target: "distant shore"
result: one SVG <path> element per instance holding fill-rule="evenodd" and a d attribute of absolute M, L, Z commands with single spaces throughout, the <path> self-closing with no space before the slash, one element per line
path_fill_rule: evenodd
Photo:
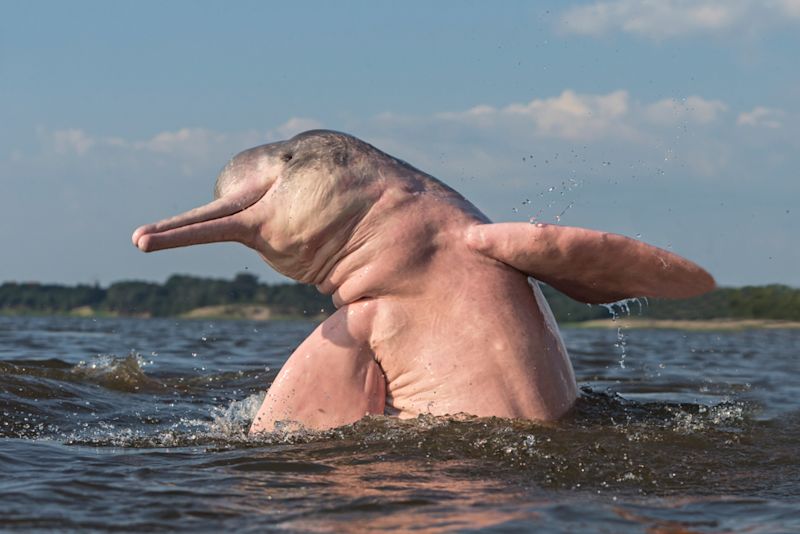
<path fill-rule="evenodd" d="M 323 314 L 309 314 L 311 315 L 298 314 L 276 313 L 271 307 L 262 305 L 232 304 L 228 305 L 207 306 L 194 309 L 179 315 L 178 317 L 184 319 L 206 319 L 229 320 L 249 320 L 256 321 L 279 320 L 322 320 L 327 316 Z"/>
<path fill-rule="evenodd" d="M 695 331 L 726 331 L 756 329 L 800 329 L 800 321 L 793 321 L 762 319 L 715 319 L 693 320 L 651 319 L 639 317 L 623 317 L 616 320 L 604 319 L 562 324 L 564 328 L 613 329 L 619 328 L 630 329 L 669 329 Z"/>
<path fill-rule="evenodd" d="M 249 320 L 253 321 L 286 320 L 323 320 L 328 316 L 320 313 L 313 314 L 289 313 L 274 310 L 268 306 L 241 304 L 207 306 L 196 308 L 176 315 L 160 316 L 156 318 L 169 318 L 195 320 L 199 319 L 216 320 Z M 149 319 L 155 317 L 149 313 L 132 314 L 95 310 L 87 306 L 83 306 L 64 312 L 46 312 L 38 310 L 0 310 L 0 316 L 12 317 L 17 316 L 42 317 L 54 316 L 90 318 L 126 318 Z"/>
<path fill-rule="evenodd" d="M 0 315 L 114 317 L 252 320 L 256 321 L 286 319 L 320 320 L 336 312 L 330 296 L 319 293 L 314 286 L 292 283 L 267 284 L 259 282 L 255 274 L 239 273 L 231 280 L 207 278 L 176 274 L 171 276 L 163 283 L 130 280 L 115 282 L 106 287 L 85 285 L 70 286 L 32 282 L 0 282 Z M 719 288 L 706 294 L 682 300 L 648 299 L 634 299 L 608 305 L 585 305 L 546 285 L 540 285 L 556 320 L 563 326 L 583 328 L 650 328 L 696 330 L 735 330 L 759 328 L 800 328 L 800 289 L 777 284 L 736 288 Z M 612 314 L 621 318 L 619 323 L 609 320 Z M 476 310 L 477 317 L 492 310 Z"/>
<path fill-rule="evenodd" d="M 800 329 L 800 321 L 794 321 L 767 319 L 711 319 L 693 320 L 653 319 L 642 317 L 621 317 L 615 320 L 609 319 L 597 319 L 573 322 L 560 322 L 560 327 L 568 329 L 666 329 L 692 331 L 732 331 L 754 329 Z M 277 312 L 268 306 L 247 304 L 231 304 L 199 307 L 171 317 L 181 319 L 272 321 L 277 320 L 307 320 L 322 321 L 328 316 L 324 313 L 308 314 Z M 0 315 L 10 316 L 23 315 L 45 316 L 54 315 L 81 317 L 126 317 L 146 319 L 152 317 L 148 314 L 131 315 L 93 310 L 88 307 L 79 307 L 64 313 L 52 314 L 20 311 L 16 313 L 5 310 Z"/>

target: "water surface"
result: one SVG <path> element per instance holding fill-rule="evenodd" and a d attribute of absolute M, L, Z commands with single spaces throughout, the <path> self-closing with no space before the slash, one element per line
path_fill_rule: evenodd
<path fill-rule="evenodd" d="M 617 331 L 566 329 L 563 334 L 584 393 L 573 412 L 556 425 L 496 419 L 422 417 L 408 422 L 378 416 L 329 432 L 247 438 L 246 431 L 266 388 L 290 353 L 316 325 L 309 322 L 203 321 L 0 317 L 0 518 L 4 528 L 111 530 L 362 531 L 366 529 L 491 530 L 677 532 L 800 532 L 800 468 L 796 459 L 800 434 L 800 380 L 796 360 L 800 330 L 759 330 L 717 333 L 651 330 Z"/>

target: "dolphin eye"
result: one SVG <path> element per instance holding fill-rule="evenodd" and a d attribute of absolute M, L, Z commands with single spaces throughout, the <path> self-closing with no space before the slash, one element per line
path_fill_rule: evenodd
<path fill-rule="evenodd" d="M 290 161 L 293 157 L 293 154 L 289 153 L 284 153 L 281 157 L 282 161 L 286 162 Z"/>

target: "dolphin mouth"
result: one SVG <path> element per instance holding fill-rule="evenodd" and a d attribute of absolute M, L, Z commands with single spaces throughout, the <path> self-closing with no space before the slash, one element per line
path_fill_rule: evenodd
<path fill-rule="evenodd" d="M 148 252 L 208 243 L 231 241 L 241 242 L 246 244 L 252 229 L 252 217 L 247 217 L 246 210 L 258 202 L 267 194 L 271 187 L 261 188 L 252 187 L 236 191 L 207 204 L 163 220 L 138 227 L 132 234 L 132 243 L 141 251 Z"/>

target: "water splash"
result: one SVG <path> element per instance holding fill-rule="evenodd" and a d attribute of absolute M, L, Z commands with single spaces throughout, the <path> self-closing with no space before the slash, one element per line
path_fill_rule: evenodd
<path fill-rule="evenodd" d="M 627 346 L 627 339 L 624 332 L 624 326 L 618 322 L 622 315 L 630 318 L 632 305 L 638 305 L 638 314 L 641 315 L 643 311 L 643 307 L 642 300 L 645 304 L 649 304 L 645 296 L 641 298 L 632 298 L 624 299 L 611 303 L 599 305 L 608 311 L 613 322 L 617 323 L 617 338 L 614 345 L 620 352 L 619 366 L 624 369 L 626 368 Z"/>
<path fill-rule="evenodd" d="M 230 437 L 234 436 L 242 438 L 246 438 L 250 425 L 254 419 L 265 397 L 265 393 L 257 393 L 238 401 L 232 401 L 228 406 L 222 407 L 215 407 L 211 409 L 212 420 L 208 425 L 208 432 L 222 437 Z"/>
<path fill-rule="evenodd" d="M 528 221 L 533 224 L 540 222 L 549 222 L 542 220 L 547 218 L 546 213 L 552 211 L 554 207 L 558 212 L 551 216 L 556 223 L 560 223 L 566 212 L 574 206 L 575 202 L 574 200 L 567 201 L 567 195 L 578 187 L 582 185 L 582 182 L 574 178 L 569 178 L 564 180 L 558 185 L 551 185 L 546 187 L 537 194 L 534 199 L 528 198 L 521 202 L 522 209 L 530 209 L 535 210 L 532 214 L 528 216 Z M 521 209 L 516 207 L 511 210 L 518 214 Z M 562 204 L 565 200 L 567 204 Z"/>
<path fill-rule="evenodd" d="M 123 357 L 105 354 L 98 355 L 88 361 L 81 361 L 68 372 L 73 380 L 94 383 L 108 389 L 130 393 L 141 392 L 151 392 L 163 390 L 165 386 L 145 373 L 143 368 L 150 363 L 137 353 L 133 352 Z"/>

